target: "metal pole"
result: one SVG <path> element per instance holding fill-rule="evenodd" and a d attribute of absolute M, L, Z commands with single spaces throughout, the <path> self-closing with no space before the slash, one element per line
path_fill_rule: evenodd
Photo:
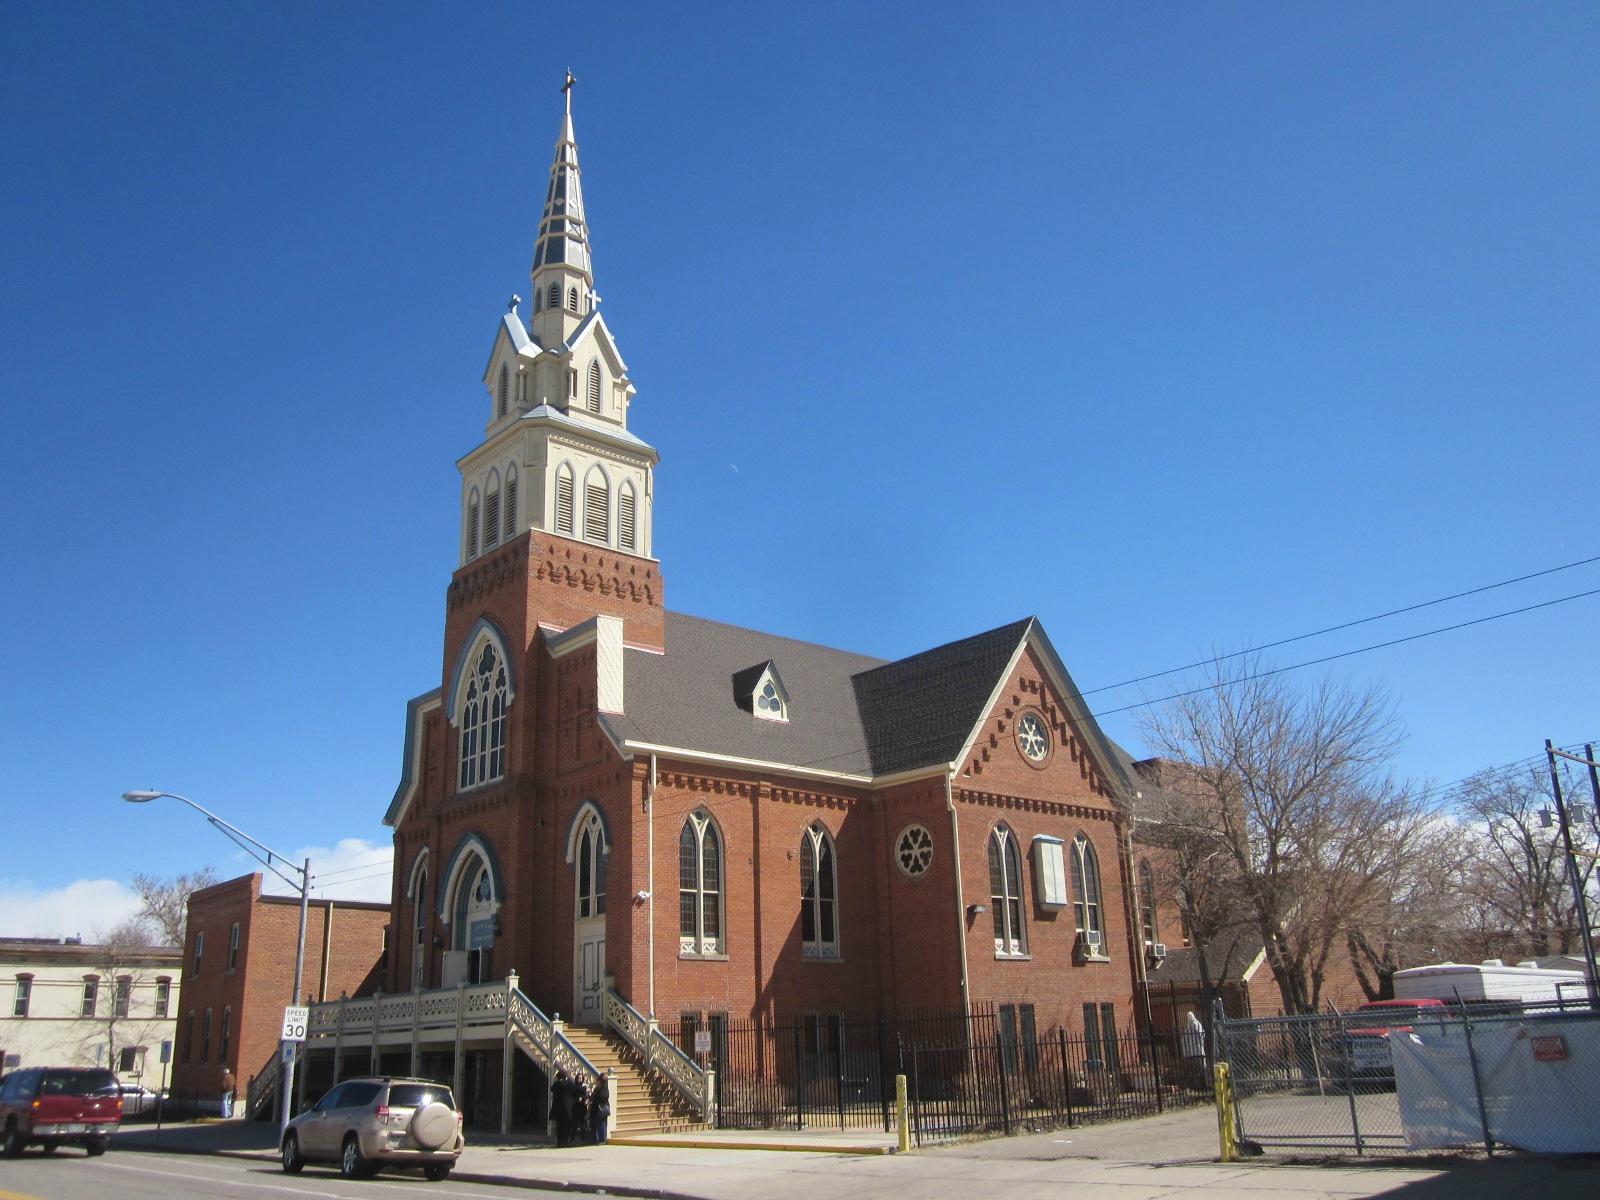
<path fill-rule="evenodd" d="M 1574 894 L 1577 917 L 1588 975 L 1588 989 L 1591 1006 L 1600 1005 L 1600 979 L 1597 975 L 1596 957 L 1590 925 L 1583 878 L 1579 871 L 1573 846 L 1567 812 L 1556 767 L 1556 752 L 1551 740 L 1546 739 L 1545 744 L 1549 770 L 1565 852 L 1567 871 Z M 1600 796 L 1600 785 L 1597 785 L 1597 796 Z M 1591 761 L 1590 771 L 1595 771 Z"/>
<path fill-rule="evenodd" d="M 307 857 L 300 868 L 301 881 L 300 910 L 294 981 L 290 1004 L 298 1005 L 301 1000 L 303 982 L 309 896 L 310 861 Z M 295 1063 L 300 1043 L 280 1042 L 279 1084 L 281 1097 L 279 1139 L 281 1143 L 292 1115 L 292 1087 Z"/>

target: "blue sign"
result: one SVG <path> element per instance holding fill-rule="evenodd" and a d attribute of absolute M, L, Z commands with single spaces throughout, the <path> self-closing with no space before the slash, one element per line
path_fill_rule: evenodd
<path fill-rule="evenodd" d="M 480 950 L 489 948 L 493 945 L 494 931 L 494 920 L 492 917 L 472 922 L 469 928 L 468 950 Z"/>

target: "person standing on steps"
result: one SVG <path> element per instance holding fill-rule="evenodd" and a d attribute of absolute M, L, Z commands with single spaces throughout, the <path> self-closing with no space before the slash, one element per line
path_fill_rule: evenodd
<path fill-rule="evenodd" d="M 612 1109 L 609 1100 L 609 1080 L 602 1075 L 595 1084 L 589 1100 L 589 1140 L 596 1145 L 606 1144 L 608 1133 L 608 1119 Z"/>

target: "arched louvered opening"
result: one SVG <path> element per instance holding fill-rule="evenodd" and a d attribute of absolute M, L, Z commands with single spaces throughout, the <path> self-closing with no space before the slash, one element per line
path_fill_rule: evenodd
<path fill-rule="evenodd" d="M 504 417 L 509 412 L 510 387 L 510 378 L 509 369 L 506 364 L 502 364 L 499 375 L 498 390 L 498 401 L 497 416 Z"/>
<path fill-rule="evenodd" d="M 480 499 L 478 491 L 474 488 L 470 493 L 467 507 L 464 557 L 467 561 L 476 557 L 479 551 L 480 509 Z"/>
<path fill-rule="evenodd" d="M 556 531 L 567 536 L 574 535 L 574 480 L 571 467 L 565 462 L 558 467 L 555 484 L 554 509 Z"/>
<path fill-rule="evenodd" d="M 620 488 L 618 498 L 618 548 L 631 553 L 638 553 L 638 542 L 636 496 L 632 483 L 625 481 Z"/>
<path fill-rule="evenodd" d="M 596 467 L 586 476 L 584 526 L 584 539 L 603 544 L 608 542 L 610 533 L 609 488 L 606 476 Z"/>
<path fill-rule="evenodd" d="M 602 377 L 600 365 L 598 360 L 592 360 L 588 367 L 587 378 L 587 390 L 586 397 L 588 411 L 598 415 L 601 411 L 601 399 Z"/>
<path fill-rule="evenodd" d="M 548 289 L 548 300 L 547 307 L 553 310 L 560 308 L 560 287 L 558 283 L 551 283 Z"/>
<path fill-rule="evenodd" d="M 568 291 L 568 308 L 575 313 L 579 312 L 579 293 L 577 287 L 571 287 Z"/>
<path fill-rule="evenodd" d="M 507 469 L 504 497 L 504 517 L 503 538 L 508 540 L 517 533 L 518 517 L 517 511 L 518 499 L 518 476 L 515 465 L 510 465 Z"/>

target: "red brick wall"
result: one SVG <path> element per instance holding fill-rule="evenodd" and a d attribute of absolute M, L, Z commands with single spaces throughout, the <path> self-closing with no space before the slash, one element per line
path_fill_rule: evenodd
<path fill-rule="evenodd" d="M 1125 818 L 1112 798 L 1106 778 L 1030 650 L 1025 653 L 982 727 L 976 745 L 955 781 L 961 828 L 961 863 L 966 905 L 980 903 L 989 909 L 968 924 L 967 945 L 971 998 L 974 1003 L 1032 1003 L 1040 1030 L 1060 1023 L 1078 1029 L 1082 1003 L 1115 1003 L 1119 1025 L 1131 1020 L 1136 948 L 1128 916 L 1126 882 L 1119 845 Z M 1073 908 L 1053 909 L 1037 904 L 1030 848 L 1036 835 L 1056 836 L 1066 843 L 1069 889 L 1071 880 L 1071 843 L 1080 833 L 1088 837 L 1098 856 L 1104 945 L 1110 962 L 1083 962 L 1076 953 L 1076 928 Z M 994 943 L 994 916 L 987 856 L 987 839 L 1002 821 L 1017 839 L 1022 868 L 1027 960 L 998 957 Z M 1015 723 L 1029 710 L 1043 717 L 1051 733 L 1052 752 L 1041 766 L 1033 763 L 1017 749 Z"/>
<path fill-rule="evenodd" d="M 290 1004 L 299 926 L 299 898 L 261 896 L 262 875 L 255 872 L 194 893 L 189 900 L 181 1000 L 172 1082 L 173 1089 L 212 1097 L 221 1093 L 224 1064 L 233 1071 L 241 1096 L 249 1079 L 269 1061 L 276 1048 L 284 1007 Z M 304 977 L 306 997 L 321 1000 L 372 989 L 390 913 L 383 905 L 312 901 L 308 913 Z M 200 1062 L 201 1025 L 207 1008 L 214 1012 L 209 1062 Z M 221 1059 L 221 1025 L 224 1008 L 232 1011 L 232 1036 L 226 1063 Z M 233 922 L 240 923 L 240 944 L 236 968 L 227 970 L 229 933 Z M 195 1014 L 191 1061 L 184 1063 L 184 1042 L 189 1013 Z M 193 972 L 195 942 L 203 931 L 206 947 L 199 975 Z"/>

